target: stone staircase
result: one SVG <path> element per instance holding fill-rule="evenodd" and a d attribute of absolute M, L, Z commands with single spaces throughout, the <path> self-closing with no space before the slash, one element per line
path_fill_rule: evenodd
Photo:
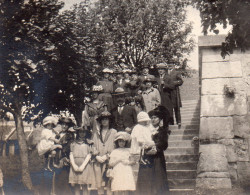
<path fill-rule="evenodd" d="M 193 141 L 193 137 L 199 136 L 200 104 L 199 100 L 188 100 L 182 101 L 181 115 L 182 119 L 182 125 L 179 130 L 177 125 L 170 125 L 171 134 L 169 138 L 169 147 L 165 152 L 166 162 L 168 177 L 169 185 L 171 194 L 192 194 L 195 187 L 196 172 L 197 168 L 199 147 L 198 142 Z"/>

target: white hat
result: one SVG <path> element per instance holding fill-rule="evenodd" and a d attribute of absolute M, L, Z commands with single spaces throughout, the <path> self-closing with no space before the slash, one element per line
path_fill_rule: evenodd
<path fill-rule="evenodd" d="M 114 71 L 108 68 L 105 68 L 101 71 L 104 73 L 108 73 L 112 74 L 113 72 Z"/>
<path fill-rule="evenodd" d="M 43 126 L 47 125 L 48 124 L 53 124 L 55 127 L 57 125 L 58 121 L 55 117 L 51 116 L 48 116 L 44 118 L 43 121 Z"/>
<path fill-rule="evenodd" d="M 119 131 L 121 132 L 118 132 L 116 133 L 114 141 L 116 141 L 120 139 L 124 140 L 125 141 L 130 141 L 131 139 L 130 133 L 129 135 L 127 132 Z"/>
<path fill-rule="evenodd" d="M 137 117 L 137 121 L 140 122 L 148 121 L 152 120 L 150 119 L 148 114 L 145 112 L 142 111 L 138 113 Z"/>

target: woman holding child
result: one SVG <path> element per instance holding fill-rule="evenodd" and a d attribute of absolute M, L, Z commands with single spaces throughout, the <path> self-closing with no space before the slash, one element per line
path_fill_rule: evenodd
<path fill-rule="evenodd" d="M 138 114 L 138 121 L 140 126 L 135 126 L 132 133 L 132 141 L 133 141 L 131 149 L 136 151 L 140 150 L 140 161 L 136 191 L 138 195 L 162 195 L 168 194 L 169 190 L 168 185 L 166 167 L 164 153 L 168 146 L 168 133 L 169 135 L 168 126 L 169 114 L 167 110 L 163 106 L 159 106 L 153 110 L 149 112 L 149 114 L 142 112 Z M 152 126 L 147 124 L 151 120 Z M 136 147 L 136 143 L 138 144 Z"/>

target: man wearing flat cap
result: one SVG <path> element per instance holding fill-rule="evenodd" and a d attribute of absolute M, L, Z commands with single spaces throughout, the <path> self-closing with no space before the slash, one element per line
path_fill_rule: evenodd
<path fill-rule="evenodd" d="M 182 81 L 181 75 L 178 71 L 174 69 L 175 65 L 173 64 L 160 63 L 160 64 L 155 65 L 158 70 L 159 75 L 156 79 L 158 84 L 160 93 L 161 95 L 162 105 L 166 107 L 170 113 L 170 124 L 174 124 L 173 111 L 174 109 L 175 113 L 175 117 L 179 128 L 181 127 L 181 113 L 180 115 L 181 100 L 180 95 L 179 88 L 183 83 L 183 79 Z"/>
<path fill-rule="evenodd" d="M 116 101 L 116 107 L 114 107 L 111 111 L 114 121 L 113 128 L 117 130 L 118 131 L 125 131 L 129 133 L 130 133 L 132 129 L 137 122 L 137 117 L 136 110 L 131 106 L 125 104 L 125 95 L 126 93 L 123 88 L 117 88 L 113 94 L 112 94 L 114 98 Z"/>

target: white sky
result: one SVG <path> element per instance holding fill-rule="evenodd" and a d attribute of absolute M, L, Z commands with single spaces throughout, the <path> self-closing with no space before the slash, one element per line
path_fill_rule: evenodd
<path fill-rule="evenodd" d="M 188 23 L 189 21 L 193 23 L 193 29 L 191 35 L 194 39 L 196 44 L 195 45 L 194 51 L 190 54 L 188 64 L 191 68 L 196 69 L 198 69 L 198 36 L 202 36 L 203 35 L 202 32 L 201 21 L 199 13 L 199 11 L 194 8 L 190 6 L 187 9 L 187 19 Z M 64 10 L 65 9 L 70 9 L 70 8 L 73 4 L 81 2 L 83 0 L 61 0 L 65 2 Z M 230 29 L 231 28 L 223 29 L 221 26 L 217 28 L 220 30 L 219 34 L 227 34 L 227 33 Z M 213 35 L 213 33 L 208 33 L 209 35 Z M 93 1 L 97 1 L 95 0 L 90 0 Z"/>

